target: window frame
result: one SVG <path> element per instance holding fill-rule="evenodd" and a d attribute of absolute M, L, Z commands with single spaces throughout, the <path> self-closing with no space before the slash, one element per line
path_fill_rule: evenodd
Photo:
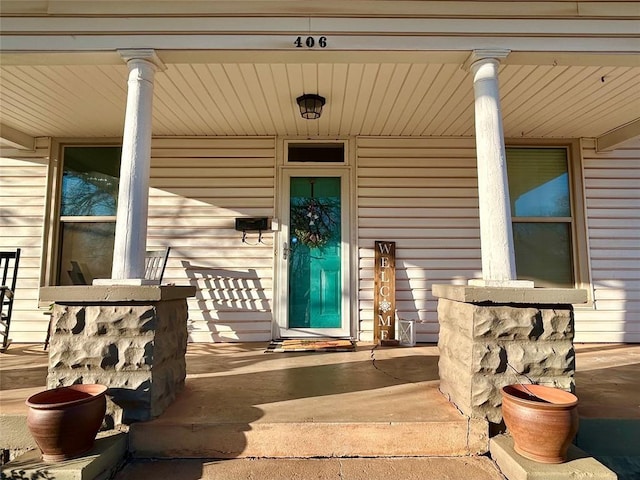
<path fill-rule="evenodd" d="M 571 211 L 571 217 L 515 217 L 511 216 L 511 223 L 570 223 L 572 263 L 574 278 L 574 288 L 587 290 L 589 294 L 589 300 L 587 305 L 591 305 L 592 300 L 588 248 L 588 238 L 586 225 L 585 196 L 584 182 L 582 164 L 582 147 L 580 139 L 505 139 L 505 148 L 565 148 L 567 156 L 567 170 L 569 182 L 569 192 Z"/>
<path fill-rule="evenodd" d="M 122 139 L 112 138 L 89 138 L 85 139 L 67 138 L 51 139 L 50 152 L 51 158 L 49 163 L 45 209 L 46 215 L 43 236 L 43 250 L 40 280 L 40 286 L 57 286 L 60 267 L 61 237 L 62 226 L 63 222 L 71 223 L 106 222 L 116 222 L 116 216 L 61 216 L 62 192 L 62 181 L 64 170 L 64 148 L 69 147 L 122 147 Z"/>
<path fill-rule="evenodd" d="M 350 143 L 348 139 L 336 138 L 316 138 L 312 139 L 304 138 L 284 138 L 282 156 L 284 166 L 299 166 L 302 168 L 307 165 L 307 168 L 324 167 L 331 168 L 348 167 L 351 165 L 350 150 L 349 151 Z M 304 145 L 302 144 L 310 146 L 316 145 L 320 146 L 325 145 L 334 145 L 341 144 L 343 147 L 343 162 L 301 162 L 289 161 L 289 151 L 290 145 Z"/>

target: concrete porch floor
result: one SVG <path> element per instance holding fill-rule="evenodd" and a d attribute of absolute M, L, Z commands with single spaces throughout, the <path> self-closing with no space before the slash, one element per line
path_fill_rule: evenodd
<path fill-rule="evenodd" d="M 406 348 L 375 348 L 371 345 L 360 344 L 355 352 L 315 353 L 263 353 L 268 344 L 190 345 L 187 358 L 188 374 L 185 389 L 161 417 L 152 421 L 132 425 L 130 432 L 131 450 L 134 457 L 225 458 L 252 457 L 323 457 L 465 455 L 487 452 L 488 448 L 488 425 L 484 421 L 470 420 L 459 413 L 438 391 L 437 346 L 425 346 Z M 180 442 L 166 442 L 167 435 L 180 438 Z"/>
<path fill-rule="evenodd" d="M 346 372 L 357 372 L 356 379 L 365 370 L 369 371 L 378 367 L 380 375 L 376 381 L 359 379 L 361 388 L 368 382 L 369 389 L 375 394 L 375 387 L 398 385 L 423 381 L 435 387 L 438 381 L 437 372 L 438 351 L 435 345 L 423 344 L 410 348 L 379 348 L 374 351 L 375 367 L 371 360 L 371 345 L 359 344 L 356 358 L 352 352 L 315 354 L 297 353 L 263 354 L 267 343 L 221 344 L 190 343 L 188 347 L 187 358 L 188 383 L 201 379 L 203 387 L 207 378 L 226 377 L 243 374 L 249 391 L 253 390 L 255 378 L 260 378 L 261 387 L 272 383 L 270 388 L 293 388 L 291 375 L 285 374 L 284 370 L 299 378 L 304 377 L 309 398 L 325 389 L 346 389 L 344 382 L 354 377 Z M 601 418 L 640 419 L 640 384 L 637 380 L 640 364 L 640 344 L 576 344 L 576 376 L 577 394 L 580 400 L 580 417 Z M 26 413 L 25 399 L 46 387 L 48 352 L 44 351 L 41 344 L 11 344 L 5 353 L 0 353 L 0 414 Z M 309 378 L 305 373 L 328 373 L 335 372 L 337 385 L 330 386 L 319 378 Z M 220 402 L 213 402 L 216 395 L 212 393 L 200 408 L 220 408 Z M 285 377 L 290 379 L 284 384 L 274 385 L 272 382 L 282 382 Z M 392 363 L 390 358 L 399 358 L 400 362 Z M 246 395 L 256 396 L 255 391 Z"/>
<path fill-rule="evenodd" d="M 187 359 L 187 381 L 185 389 L 162 417 L 131 428 L 131 447 L 136 457 L 199 458 L 229 458 L 262 456 L 259 449 L 272 448 L 270 456 L 289 456 L 287 449 L 295 448 L 309 456 L 324 456 L 315 449 L 320 444 L 328 456 L 386 456 L 407 455 L 439 455 L 424 449 L 437 446 L 441 455 L 468 455 L 485 442 L 482 425 L 470 424 L 438 393 L 437 346 L 421 345 L 410 348 L 377 348 L 361 343 L 356 352 L 311 354 L 307 353 L 263 353 L 267 344 L 246 344 L 189 344 Z M 637 381 L 640 345 L 576 344 L 577 360 L 576 384 L 581 420 L 615 419 L 636 422 L 640 421 L 640 385 Z M 45 388 L 48 356 L 41 345 L 12 345 L 0 358 L 0 439 L 6 440 L 9 430 L 13 436 L 26 415 L 25 398 Z M 348 437 L 358 437 L 376 451 L 350 452 Z M 340 426 L 329 434 L 318 425 Z M 391 426 L 399 434 L 396 440 L 388 440 Z M 471 432 L 471 440 L 460 443 Z M 450 450 L 442 451 L 443 445 L 449 445 Z"/>

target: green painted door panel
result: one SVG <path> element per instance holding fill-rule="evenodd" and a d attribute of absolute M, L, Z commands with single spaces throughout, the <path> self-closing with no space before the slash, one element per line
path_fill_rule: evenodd
<path fill-rule="evenodd" d="M 289 328 L 338 328 L 342 327 L 341 308 L 342 276 L 341 267 L 341 182 L 339 177 L 297 177 L 290 180 L 290 212 L 289 303 Z"/>

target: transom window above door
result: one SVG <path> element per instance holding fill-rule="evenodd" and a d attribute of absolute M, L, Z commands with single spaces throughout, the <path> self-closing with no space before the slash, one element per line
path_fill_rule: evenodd
<path fill-rule="evenodd" d="M 288 143 L 287 154 L 287 162 L 290 163 L 345 163 L 345 144 L 341 142 L 333 143 L 303 142 L 305 143 Z"/>

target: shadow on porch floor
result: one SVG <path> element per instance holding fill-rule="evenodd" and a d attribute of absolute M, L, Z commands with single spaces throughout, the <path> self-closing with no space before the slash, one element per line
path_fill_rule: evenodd
<path fill-rule="evenodd" d="M 360 344 L 355 352 L 319 353 L 264 353 L 266 344 L 208 344 L 190 345 L 187 358 L 187 382 L 184 390 L 160 418 L 131 427 L 131 450 L 135 457 L 206 457 L 213 458 L 270 457 L 463 455 L 487 451 L 487 426 L 485 422 L 470 420 L 462 416 L 438 391 L 437 347 L 381 348 Z M 180 438 L 179 442 L 166 441 L 167 437 Z"/>
<path fill-rule="evenodd" d="M 438 393 L 437 346 L 421 345 L 410 348 L 377 348 L 361 344 L 356 352 L 334 353 L 263 353 L 267 344 L 189 344 L 187 358 L 187 381 L 185 389 L 162 417 L 132 429 L 133 445 L 139 456 L 204 456 L 228 458 L 255 455 L 263 448 L 268 448 L 273 456 L 286 455 L 286 449 L 295 448 L 310 455 L 319 454 L 313 445 L 320 444 L 331 455 L 350 455 L 344 444 L 347 436 L 356 437 L 373 450 L 384 449 L 387 453 L 401 448 L 406 454 L 413 455 L 425 448 L 448 444 L 451 448 L 442 455 L 466 448 L 456 440 L 467 436 L 468 422 Z M 591 419 L 614 419 L 633 424 L 640 421 L 640 384 L 636 381 L 640 355 L 640 345 L 577 344 L 577 393 L 580 400 L 579 412 L 586 430 Z M 45 388 L 48 357 L 40 345 L 12 344 L 6 353 L 0 354 L 0 415 L 16 420 L 26 415 L 25 398 Z M 402 434 L 395 440 L 386 435 L 391 426 Z M 327 424 L 340 426 L 329 434 L 319 427 Z M 202 444 L 211 446 L 212 451 L 199 452 Z M 427 423 L 434 427 L 429 435 L 424 434 Z M 482 440 L 481 428 L 477 428 L 477 442 Z"/>

